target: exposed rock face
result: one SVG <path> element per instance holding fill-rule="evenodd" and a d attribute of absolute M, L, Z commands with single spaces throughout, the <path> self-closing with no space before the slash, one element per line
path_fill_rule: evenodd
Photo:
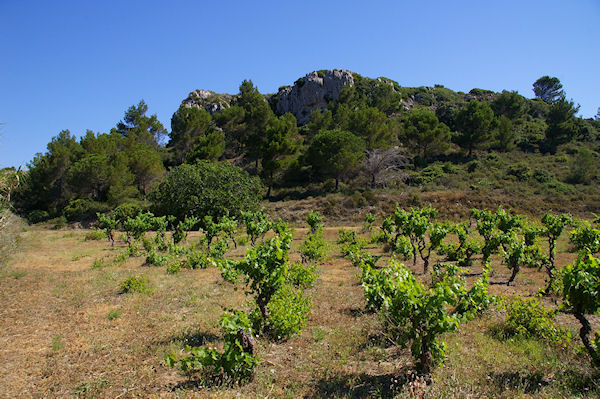
<path fill-rule="evenodd" d="M 187 98 L 181 102 L 188 108 L 193 107 L 204 109 L 210 113 L 211 115 L 224 109 L 229 107 L 234 96 L 227 94 L 219 94 L 206 90 L 195 90 L 189 94 Z"/>
<path fill-rule="evenodd" d="M 282 88 L 276 95 L 276 105 L 275 110 L 277 114 L 283 114 L 289 112 L 293 114 L 301 125 L 309 121 L 311 112 L 316 109 L 325 109 L 330 101 L 338 99 L 340 91 L 344 85 L 354 85 L 354 81 L 352 73 L 347 70 L 339 70 L 335 70 L 327 71 L 323 77 L 320 77 L 318 72 L 314 71 L 299 79 L 295 83 L 293 87 Z"/>

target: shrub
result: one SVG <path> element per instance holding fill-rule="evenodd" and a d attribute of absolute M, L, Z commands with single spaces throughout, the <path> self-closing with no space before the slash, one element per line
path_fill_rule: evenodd
<path fill-rule="evenodd" d="M 71 201 L 67 204 L 63 210 L 63 215 L 66 217 L 67 221 L 73 221 L 93 218 L 97 212 L 100 212 L 108 210 L 107 205 L 88 199 L 76 199 Z"/>
<path fill-rule="evenodd" d="M 52 227 L 56 230 L 60 229 L 65 227 L 67 223 L 67 219 L 63 216 L 59 216 L 59 217 L 54 218 L 47 221 L 50 224 L 54 226 Z"/>
<path fill-rule="evenodd" d="M 591 358 L 593 363 L 600 368 L 600 334 L 596 333 L 595 339 L 592 343 L 589 336 L 592 332 L 592 327 L 585 314 L 596 314 L 600 309 L 600 261 L 588 252 L 582 251 L 575 262 L 566 266 L 563 271 L 563 294 L 564 308 L 570 310 L 580 323 L 581 327 L 579 333 L 583 343 Z"/>
<path fill-rule="evenodd" d="M 173 170 L 151 195 L 153 206 L 158 214 L 175 216 L 179 220 L 184 220 L 186 215 L 198 217 L 211 216 L 217 220 L 228 214 L 234 217 L 240 217 L 242 212 L 257 210 L 260 202 L 263 186 L 258 178 L 250 176 L 239 168 L 226 163 L 214 163 L 207 161 L 201 161 L 193 165 L 184 164 Z"/>
<path fill-rule="evenodd" d="M 127 203 L 120 205 L 114 209 L 114 216 L 119 223 L 123 224 L 127 220 L 131 218 L 135 218 L 137 216 L 142 212 L 142 208 L 138 205 L 133 203 Z"/>
<path fill-rule="evenodd" d="M 538 298 L 532 297 L 526 298 L 518 297 L 506 300 L 502 303 L 502 307 L 506 310 L 507 314 L 504 322 L 503 329 L 504 334 L 508 337 L 518 335 L 529 337 L 535 337 L 557 343 L 570 339 L 569 333 L 553 322 L 557 312 L 546 308 Z"/>
<path fill-rule="evenodd" d="M 289 268 L 287 275 L 287 279 L 288 283 L 296 287 L 303 288 L 308 288 L 313 286 L 314 282 L 318 276 L 318 274 L 316 271 L 316 265 L 303 265 L 299 263 L 292 263 Z"/>
<path fill-rule="evenodd" d="M 157 254 L 154 250 L 150 250 L 152 251 L 149 251 L 145 261 L 145 264 L 150 265 L 157 266 L 161 267 L 167 264 L 169 258 L 170 257 Z"/>
<path fill-rule="evenodd" d="M 551 181 L 544 184 L 543 189 L 552 195 L 560 194 L 565 195 L 569 195 L 577 193 L 577 190 L 570 185 L 557 181 Z"/>
<path fill-rule="evenodd" d="M 174 261 L 168 263 L 167 266 L 166 270 L 167 274 L 176 274 L 180 272 L 181 270 L 182 262 L 178 260 L 174 260 Z"/>
<path fill-rule="evenodd" d="M 509 175 L 515 176 L 516 177 L 518 181 L 524 181 L 528 180 L 531 176 L 531 170 L 528 165 L 523 162 L 519 162 L 513 165 L 512 165 L 508 168 L 507 173 Z"/>
<path fill-rule="evenodd" d="M 536 168 L 533 173 L 533 178 L 540 183 L 546 183 L 551 181 L 555 179 L 555 176 L 551 173 L 546 170 L 538 168 Z"/>
<path fill-rule="evenodd" d="M 165 362 L 170 367 L 179 367 L 186 375 L 200 374 L 202 380 L 209 384 L 221 383 L 225 382 L 242 383 L 250 379 L 258 361 L 254 354 L 252 331 L 250 321 L 243 312 L 225 312 L 221 319 L 221 327 L 225 335 L 225 344 L 222 353 L 213 348 L 187 346 L 186 350 L 190 355 L 179 359 L 173 354 L 166 355 Z"/>
<path fill-rule="evenodd" d="M 322 220 L 322 218 L 318 211 L 310 211 L 307 216 L 306 221 L 310 228 L 310 233 L 313 234 L 322 231 L 323 227 Z"/>
<path fill-rule="evenodd" d="M 33 223 L 33 224 L 41 222 L 46 220 L 50 217 L 48 212 L 47 211 L 39 210 L 33 210 L 27 214 L 26 218 L 29 223 Z"/>
<path fill-rule="evenodd" d="M 268 305 L 268 317 L 262 325 L 262 330 L 276 340 L 283 340 L 302 331 L 310 314 L 311 306 L 311 298 L 303 296 L 303 291 L 288 285 L 284 285 L 272 298 Z M 259 309 L 256 309 L 251 317 L 255 322 L 256 330 L 260 330 L 262 320 Z"/>
<path fill-rule="evenodd" d="M 444 265 L 434 268 L 431 287 L 427 287 L 417 280 L 408 269 L 401 265 L 395 265 L 379 285 L 371 285 L 372 289 L 378 291 L 382 301 L 381 309 L 385 318 L 386 330 L 392 340 L 403 347 L 410 346 L 413 357 L 418 360 L 420 371 L 424 374 L 429 374 L 433 366 L 444 359 L 445 345 L 439 338 L 442 333 L 456 330 L 460 322 L 467 321 L 475 317 L 475 315 L 487 309 L 491 301 L 487 293 L 489 268 L 486 268 L 482 278 L 476 282 L 470 290 L 466 290 L 459 269 L 452 265 Z"/>
<path fill-rule="evenodd" d="M 473 173 L 475 170 L 480 169 L 481 165 L 480 161 L 474 160 L 467 164 L 467 170 L 469 173 Z"/>
<path fill-rule="evenodd" d="M 135 275 L 131 276 L 122 282 L 120 286 L 122 293 L 141 293 L 148 294 L 152 292 L 151 283 L 147 276 L 141 275 Z"/>
<path fill-rule="evenodd" d="M 252 245 L 254 245 L 258 237 L 264 237 L 268 230 L 272 228 L 272 223 L 269 219 L 267 214 L 262 210 L 253 212 L 252 211 L 242 212 L 241 216 L 246 228 L 246 232 L 250 240 Z"/>
<path fill-rule="evenodd" d="M 192 251 L 188 256 L 186 262 L 186 266 L 192 269 L 198 269 L 196 268 L 204 269 L 211 265 L 211 260 L 204 252 L 198 251 Z"/>
<path fill-rule="evenodd" d="M 85 241 L 96 240 L 100 240 L 106 238 L 107 236 L 105 232 L 101 230 L 91 230 L 85 234 L 84 239 Z"/>
<path fill-rule="evenodd" d="M 568 178 L 568 182 L 575 184 L 582 184 L 589 185 L 597 175 L 597 165 L 598 161 L 594 159 L 594 153 L 590 150 L 586 148 L 582 148 L 575 159 L 571 163 L 570 172 Z"/>
<path fill-rule="evenodd" d="M 307 235 L 307 236 L 300 250 L 303 260 L 307 260 L 320 261 L 326 259 L 327 255 L 327 246 L 323 236 L 322 232 L 316 232 L 316 233 Z"/>

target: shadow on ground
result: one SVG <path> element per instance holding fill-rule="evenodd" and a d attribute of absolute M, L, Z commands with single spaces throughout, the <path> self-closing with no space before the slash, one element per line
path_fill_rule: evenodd
<path fill-rule="evenodd" d="M 416 395 L 416 397 L 425 392 L 427 384 L 424 379 L 417 376 L 412 369 L 402 369 L 399 373 L 378 375 L 371 375 L 363 373 L 359 374 L 340 374 L 318 380 L 309 394 L 305 395 L 306 399 L 330 397 L 339 397 L 360 399 L 373 398 L 392 398 L 404 391 L 408 391 Z"/>
<path fill-rule="evenodd" d="M 182 347 L 188 345 L 193 347 L 202 346 L 210 342 L 217 341 L 222 338 L 210 332 L 201 331 L 197 330 L 187 330 L 174 335 L 163 340 L 157 343 L 162 344 L 181 343 Z"/>

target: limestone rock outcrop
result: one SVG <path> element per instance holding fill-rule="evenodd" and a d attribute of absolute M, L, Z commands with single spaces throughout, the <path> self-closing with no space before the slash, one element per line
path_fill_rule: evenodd
<path fill-rule="evenodd" d="M 214 92 L 206 90 L 195 90 L 189 94 L 187 98 L 182 101 L 182 104 L 187 107 L 195 107 L 204 109 L 210 113 L 211 115 L 220 111 L 230 106 L 234 96 L 229 94 L 218 94 Z"/>
<path fill-rule="evenodd" d="M 293 114 L 301 125 L 309 121 L 311 112 L 316 109 L 325 109 L 330 101 L 337 100 L 344 85 L 354 85 L 354 79 L 351 71 L 335 69 L 330 71 L 320 72 L 314 71 L 299 79 L 295 82 L 294 86 L 281 88 L 273 99 L 276 113 L 280 115 L 289 112 Z"/>

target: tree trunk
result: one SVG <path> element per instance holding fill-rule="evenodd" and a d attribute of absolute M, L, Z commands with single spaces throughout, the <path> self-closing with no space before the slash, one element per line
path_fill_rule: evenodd
<path fill-rule="evenodd" d="M 515 265 L 512 270 L 512 273 L 508 281 L 507 282 L 507 286 L 508 286 L 515 280 L 516 276 L 520 269 L 520 267 L 519 265 Z"/>
<path fill-rule="evenodd" d="M 419 363 L 421 375 L 428 375 L 431 373 L 433 366 L 433 357 L 428 345 L 427 341 L 426 336 L 422 337 L 421 347 L 420 364 Z"/>
<path fill-rule="evenodd" d="M 267 199 L 270 199 L 271 189 L 271 185 L 269 185 L 268 188 L 268 190 L 266 195 Z"/>
<path fill-rule="evenodd" d="M 551 264 L 546 266 L 546 270 L 549 278 L 547 285 L 547 286 L 544 291 L 544 295 L 546 296 L 550 295 L 551 287 L 554 280 L 554 266 Z"/>
<path fill-rule="evenodd" d="M 261 328 L 262 329 L 267 318 L 267 301 L 262 298 L 259 296 L 257 299 L 257 304 L 259 308 L 262 317 Z"/>
<path fill-rule="evenodd" d="M 335 179 L 335 189 L 336 193 L 338 191 L 339 183 L 339 179 L 337 176 Z"/>
<path fill-rule="evenodd" d="M 600 367 L 600 356 L 599 354 L 590 341 L 589 336 L 592 330 L 591 326 L 589 322 L 582 313 L 575 312 L 574 316 L 578 319 L 582 326 L 579 332 L 580 337 L 594 364 Z"/>

